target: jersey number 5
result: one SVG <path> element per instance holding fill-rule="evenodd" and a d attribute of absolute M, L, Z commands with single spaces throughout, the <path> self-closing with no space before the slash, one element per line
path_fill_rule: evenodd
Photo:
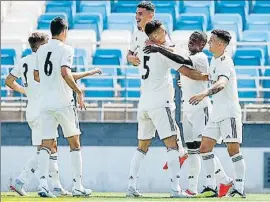
<path fill-rule="evenodd" d="M 49 60 L 52 53 L 53 52 L 48 52 L 44 66 L 44 71 L 47 76 L 50 76 L 52 74 L 53 66 L 52 62 Z"/>
<path fill-rule="evenodd" d="M 25 71 L 23 73 L 25 80 L 24 86 L 27 87 L 28 86 L 27 79 L 28 66 L 25 62 L 23 65 L 23 66 L 25 69 Z"/>
<path fill-rule="evenodd" d="M 147 65 L 147 61 L 149 61 L 150 57 L 148 56 L 144 56 L 144 69 L 148 70 L 147 71 L 145 75 L 142 75 L 142 79 L 144 79 L 144 80 L 148 78 L 150 70 L 149 66 Z"/>

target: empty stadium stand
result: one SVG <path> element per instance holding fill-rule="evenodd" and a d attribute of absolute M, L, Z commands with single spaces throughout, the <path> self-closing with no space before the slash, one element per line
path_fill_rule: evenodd
<path fill-rule="evenodd" d="M 135 113 L 140 92 L 140 79 L 138 70 L 127 64 L 125 57 L 127 53 L 129 44 L 132 39 L 132 33 L 136 28 L 135 14 L 138 1 L 82 1 L 1 1 L 1 88 L 2 106 L 9 110 L 24 110 L 25 97 L 13 92 L 5 86 L 4 80 L 13 66 L 16 65 L 17 60 L 31 53 L 27 40 L 30 33 L 36 31 L 49 33 L 50 20 L 58 16 L 65 18 L 69 24 L 67 43 L 75 47 L 74 64 L 76 71 L 84 71 L 90 68 L 98 67 L 102 68 L 104 74 L 100 76 L 89 77 L 80 81 L 80 85 L 84 86 L 86 99 L 88 103 L 88 110 L 96 112 L 105 110 L 114 111 L 120 114 L 127 113 L 126 118 L 135 121 L 137 117 L 129 114 Z M 265 0 L 231 1 L 217 0 L 213 1 L 152 1 L 156 7 L 156 18 L 163 22 L 173 42 L 178 46 L 186 48 L 189 36 L 195 30 L 203 30 L 209 37 L 212 29 L 227 29 L 232 35 L 232 39 L 227 49 L 228 53 L 233 57 L 238 78 L 239 97 L 244 110 L 251 104 L 257 105 L 270 103 L 270 1 Z M 204 50 L 210 61 L 212 56 L 207 45 Z M 96 120 L 107 121 L 98 113 L 92 113 L 97 115 Z M 115 115 L 116 119 L 122 116 Z"/>

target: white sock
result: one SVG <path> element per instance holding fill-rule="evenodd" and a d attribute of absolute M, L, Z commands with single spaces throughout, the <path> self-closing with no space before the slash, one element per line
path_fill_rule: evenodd
<path fill-rule="evenodd" d="M 245 162 L 241 153 L 241 152 L 237 154 L 231 157 L 231 158 L 233 162 L 235 172 L 236 176 L 235 183 L 235 188 L 241 193 L 243 193 L 244 189 L 245 174 L 246 170 Z"/>
<path fill-rule="evenodd" d="M 180 169 L 178 157 L 179 157 L 179 153 L 177 149 L 170 148 L 167 150 L 168 160 L 168 165 L 171 170 L 171 189 L 175 191 L 179 191 L 181 190 L 180 187 Z"/>
<path fill-rule="evenodd" d="M 215 189 L 216 187 L 215 170 L 215 162 L 214 160 L 215 156 L 213 152 L 209 152 L 207 153 L 202 153 L 200 154 L 202 158 L 202 165 L 205 169 L 206 175 L 206 186 L 211 187 L 209 188 Z"/>
<path fill-rule="evenodd" d="M 179 157 L 183 157 L 185 154 L 186 153 L 183 146 L 181 138 L 179 138 L 177 142 L 178 145 Z"/>
<path fill-rule="evenodd" d="M 48 148 L 42 147 L 41 146 L 40 152 L 38 156 L 38 163 L 39 177 L 40 185 L 43 186 L 48 187 L 47 181 L 48 177 L 49 165 L 49 159 L 51 152 Z"/>
<path fill-rule="evenodd" d="M 70 157 L 72 166 L 73 182 L 74 188 L 77 189 L 81 190 L 82 186 L 81 177 L 82 179 L 82 161 L 81 150 L 79 149 L 74 149 L 70 151 Z"/>
<path fill-rule="evenodd" d="M 198 193 L 198 185 L 199 175 L 201 171 L 201 159 L 199 154 L 199 149 L 188 149 L 188 152 L 189 156 L 187 160 L 188 166 L 188 176 L 189 190 L 193 192 L 194 193 Z"/>
<path fill-rule="evenodd" d="M 227 175 L 225 172 L 223 167 L 220 162 L 219 158 L 215 155 L 215 156 L 214 160 L 216 165 L 215 169 L 215 173 L 217 181 L 220 183 L 224 184 L 228 184 L 232 181 L 231 180 Z"/>
<path fill-rule="evenodd" d="M 128 187 L 134 187 L 132 188 L 136 189 L 136 185 L 138 177 L 139 177 L 139 173 L 143 162 L 144 157 L 146 156 L 146 152 L 143 151 L 139 149 L 137 149 L 135 153 L 131 162 L 131 164 L 129 174 L 129 180 Z"/>
<path fill-rule="evenodd" d="M 49 162 L 50 160 L 49 167 L 49 178 L 51 179 L 51 183 L 53 188 L 62 188 L 59 178 L 58 160 L 58 153 L 53 153 L 55 154 L 51 154 L 50 158 Z"/>

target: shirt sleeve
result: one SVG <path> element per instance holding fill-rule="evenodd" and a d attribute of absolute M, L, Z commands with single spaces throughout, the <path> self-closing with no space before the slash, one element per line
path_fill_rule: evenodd
<path fill-rule="evenodd" d="M 218 77 L 223 76 L 227 78 L 229 81 L 231 74 L 231 70 L 234 66 L 233 63 L 228 60 L 221 62 L 221 64 L 219 68 L 216 68 L 217 72 L 216 72 Z"/>
<path fill-rule="evenodd" d="M 193 64 L 193 66 L 189 68 L 192 68 L 204 73 L 207 73 L 209 68 L 209 65 L 207 57 L 203 57 L 205 56 L 201 54 L 197 54 L 193 55 L 190 55 L 189 57 Z"/>
<path fill-rule="evenodd" d="M 11 70 L 10 74 L 16 77 L 16 78 L 20 78 L 22 74 L 21 75 L 20 65 L 21 67 L 21 62 L 20 62 Z"/>
<path fill-rule="evenodd" d="M 68 66 L 66 67 L 72 68 L 73 64 L 74 50 L 72 47 L 68 47 L 64 49 L 64 53 L 63 54 L 61 63 L 61 67 L 64 66 Z"/>

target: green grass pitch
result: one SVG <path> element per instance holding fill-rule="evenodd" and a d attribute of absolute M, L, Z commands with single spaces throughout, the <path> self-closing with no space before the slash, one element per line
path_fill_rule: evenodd
<path fill-rule="evenodd" d="M 169 193 L 154 193 L 144 194 L 144 198 L 126 198 L 124 193 L 93 193 L 92 197 L 86 198 L 82 198 L 64 197 L 52 199 L 50 198 L 42 198 L 38 197 L 36 193 L 31 193 L 30 196 L 25 197 L 21 197 L 17 195 L 13 192 L 2 192 L 1 195 L 1 202 L 37 202 L 41 201 L 60 202 L 88 202 L 86 201 L 93 202 L 109 202 L 113 201 L 118 202 L 138 201 L 142 202 L 146 201 L 160 201 L 164 202 L 164 201 L 168 202 L 173 201 L 188 202 L 192 202 L 196 201 L 201 202 L 218 202 L 227 201 L 232 202 L 236 201 L 263 202 L 270 202 L 270 194 L 248 194 L 246 199 L 238 198 L 203 198 L 197 199 L 199 198 L 177 199 L 173 199 L 169 198 Z"/>

